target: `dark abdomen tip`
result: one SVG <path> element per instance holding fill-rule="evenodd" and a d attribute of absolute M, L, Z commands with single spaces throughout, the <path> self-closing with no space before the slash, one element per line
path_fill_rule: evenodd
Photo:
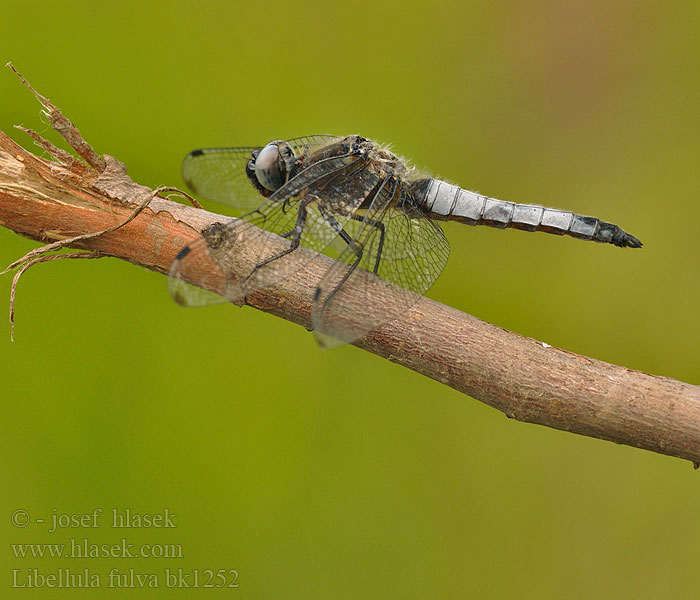
<path fill-rule="evenodd" d="M 625 234 L 626 236 L 625 244 L 623 244 L 627 247 L 635 248 L 639 248 L 643 246 L 642 242 L 637 238 L 636 237 L 629 234 Z"/>
<path fill-rule="evenodd" d="M 626 247 L 637 248 L 642 247 L 642 242 L 634 236 L 627 233 L 616 225 L 605 222 L 600 222 L 598 229 L 593 239 L 598 242 L 609 243 L 621 247 Z"/>
<path fill-rule="evenodd" d="M 622 247 L 638 248 L 642 247 L 642 243 L 639 239 L 632 235 L 627 233 L 621 229 L 618 229 L 613 236 L 611 243 L 617 246 Z"/>

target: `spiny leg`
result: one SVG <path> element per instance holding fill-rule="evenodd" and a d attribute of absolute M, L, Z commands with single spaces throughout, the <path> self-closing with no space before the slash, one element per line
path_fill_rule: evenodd
<path fill-rule="evenodd" d="M 317 207 L 321 215 L 331 227 L 343 240 L 350 247 L 352 243 L 352 238 L 343 228 L 336 218 L 329 214 L 323 206 L 320 203 Z"/>
<path fill-rule="evenodd" d="M 291 237 L 290 247 L 256 264 L 245 279 L 244 283 L 248 281 L 255 273 L 258 269 L 294 251 L 300 244 L 301 238 L 307 217 L 306 206 L 316 198 L 309 196 L 301 201 L 299 207 L 294 228 L 280 237 L 286 238 Z"/>
<path fill-rule="evenodd" d="M 355 261 L 351 264 L 346 272 L 325 299 L 321 308 L 321 314 L 324 312 L 329 303 L 342 286 L 358 266 L 363 256 L 363 248 L 352 240 L 332 216 L 321 211 L 324 217 L 336 230 L 342 238 L 356 255 Z M 374 268 L 374 273 L 377 274 L 385 235 L 385 228 L 384 224 L 377 220 L 354 213 L 350 216 L 353 219 L 377 228 L 380 232 L 380 241 L 378 247 L 377 257 Z M 387 177 L 374 188 L 365 200 L 370 207 L 374 200 L 384 187 L 391 179 L 391 177 Z M 317 287 L 314 296 L 314 302 L 318 301 L 322 291 L 320 287 Z"/>
<path fill-rule="evenodd" d="M 332 297 L 344 283 L 359 264 L 363 255 L 362 247 L 357 245 L 351 237 L 343 228 L 339 222 L 333 216 L 329 214 L 319 205 L 319 211 L 323 217 L 338 234 L 348 246 L 356 255 L 356 260 L 350 267 L 348 271 L 327 297 L 322 308 L 323 313 L 328 302 Z M 317 302 L 322 291 L 320 287 L 317 287 L 314 294 L 314 302 Z M 308 331 L 314 331 L 311 327 Z M 352 215 L 353 219 L 356 215 Z"/>
<path fill-rule="evenodd" d="M 354 263 L 349 268 L 347 272 L 343 276 L 340 281 L 328 295 L 324 302 L 321 312 L 324 312 L 329 302 L 335 294 L 347 280 L 357 267 L 362 258 L 363 250 L 351 242 L 351 246 L 354 246 L 353 250 L 355 251 L 357 257 Z M 318 301 L 321 293 L 321 288 L 317 286 L 314 296 L 314 301 Z"/>
<path fill-rule="evenodd" d="M 377 228 L 380 232 L 380 237 L 377 249 L 377 255 L 373 272 L 377 275 L 381 256 L 381 255 L 385 239 L 386 229 L 383 222 L 373 219 L 364 217 L 355 213 L 350 217 L 354 220 L 366 222 L 369 225 Z"/>

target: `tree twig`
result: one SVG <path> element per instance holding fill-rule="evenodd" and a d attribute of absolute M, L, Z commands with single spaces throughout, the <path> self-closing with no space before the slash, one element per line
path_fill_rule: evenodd
<path fill-rule="evenodd" d="M 700 463 L 700 387 L 667 378 L 646 374 L 564 351 L 489 324 L 423 297 L 408 313 L 359 340 L 355 345 L 448 385 L 499 410 L 511 418 L 637 447 Z M 100 156 L 85 142 L 75 128 L 47 99 L 34 92 L 57 121 L 56 127 L 84 161 L 71 160 L 42 141 L 38 143 L 57 160 L 46 160 L 29 153 L 0 131 L 0 223 L 19 234 L 45 242 L 59 241 L 101 255 L 111 255 L 165 274 L 178 251 L 199 236 L 204 228 L 229 218 L 160 198 L 151 190 L 132 182 L 122 164 L 108 155 Z M 308 327 L 315 284 L 329 266 L 330 259 L 303 248 L 290 255 L 303 266 L 295 278 L 246 297 L 246 304 Z M 225 285 L 207 257 L 200 257 L 184 275 L 189 282 L 209 290 L 222 291 Z M 257 244 L 285 242 L 262 230 L 246 239 L 246 252 L 256 252 Z M 128 219 L 140 207 L 139 218 Z M 390 290 L 384 300 L 391 302 Z"/>

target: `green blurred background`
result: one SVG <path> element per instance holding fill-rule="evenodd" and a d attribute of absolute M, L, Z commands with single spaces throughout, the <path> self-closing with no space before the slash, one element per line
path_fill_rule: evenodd
<path fill-rule="evenodd" d="M 298 598 L 687 598 L 700 596 L 700 474 L 680 460 L 517 422 L 453 390 L 350 346 L 323 353 L 304 329 L 253 310 L 222 306 L 186 311 L 169 300 L 164 277 L 118 260 L 64 261 L 33 268 L 20 283 L 15 344 L 0 326 L 3 486 L 0 515 L 3 591 L 11 584 L 10 569 L 28 570 L 88 569 L 102 576 L 102 590 L 12 590 L 26 597 L 94 598 L 116 594 L 106 586 L 109 569 L 160 574 L 166 569 L 238 569 L 238 590 L 191 589 L 185 597 Z M 644 240 L 643 250 L 631 251 L 545 235 L 448 225 L 452 260 L 429 296 L 493 323 L 559 347 L 636 369 L 699 384 L 700 210 L 700 5 L 696 2 L 306 2 L 33 2 L 0 0 L 0 63 L 11 59 L 34 86 L 61 107 L 98 151 L 117 156 L 139 183 L 181 185 L 179 162 L 192 147 L 253 144 L 310 133 L 357 133 L 393 144 L 394 150 L 444 178 L 499 198 L 566 208 L 614 222 Z M 182 544 L 183 559 L 18 559 L 8 545 L 87 539 L 94 543 Z M 90 513 L 96 508 L 176 513 L 176 529 L 111 530 L 105 515 L 98 528 L 47 532 L 47 525 L 11 526 L 10 513 L 19 508 L 46 520 L 56 513 Z M 14 123 L 48 132 L 37 103 L 8 69 L 0 70 L 0 128 L 29 147 Z M 38 244 L 1 229 L 0 262 L 7 264 Z M 157 590 L 123 590 L 118 597 L 175 597 L 162 580 Z M 10 275 L 0 279 L 0 298 L 9 299 Z"/>

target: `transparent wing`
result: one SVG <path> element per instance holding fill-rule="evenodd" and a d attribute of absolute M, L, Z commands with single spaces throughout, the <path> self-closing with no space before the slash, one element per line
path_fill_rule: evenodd
<path fill-rule="evenodd" d="M 184 159 L 182 165 L 182 177 L 189 188 L 198 196 L 204 199 L 235 207 L 242 212 L 248 212 L 259 206 L 264 199 L 250 182 L 246 174 L 246 166 L 254 150 L 258 150 L 263 146 L 249 146 L 245 147 L 207 148 L 193 150 Z M 324 146 L 342 139 L 338 136 L 324 135 L 316 135 L 296 138 L 288 141 L 297 158 L 312 153 Z"/>
<path fill-rule="evenodd" d="M 307 154 L 312 154 L 322 148 L 338 142 L 342 140 L 344 136 L 336 136 L 329 134 L 314 134 L 316 135 L 303 136 L 287 140 L 287 142 L 292 148 L 297 157 Z"/>
<path fill-rule="evenodd" d="M 246 165 L 252 156 L 252 152 L 260 147 L 240 147 L 236 148 L 206 148 L 194 150 L 185 157 L 182 164 L 182 178 L 194 194 L 204 199 L 235 207 L 242 211 L 249 211 L 260 205 L 264 198 L 254 187 L 249 180 L 245 172 Z"/>
<path fill-rule="evenodd" d="M 379 190 L 361 222 L 353 221 L 346 222 L 346 229 L 353 237 L 353 241 L 345 247 L 319 284 L 312 311 L 312 321 L 316 338 L 321 346 L 330 347 L 355 341 L 368 332 L 394 319 L 407 310 L 429 289 L 445 267 L 449 254 L 449 244 L 440 227 L 415 206 L 401 184 L 387 180 Z M 397 296 L 395 287 L 386 285 L 387 281 L 402 287 Z"/>
<path fill-rule="evenodd" d="M 293 240 L 321 253 L 338 235 L 346 221 L 350 219 L 370 191 L 373 179 L 367 175 L 366 162 L 362 156 L 349 153 L 320 160 L 302 171 L 273 194 L 259 207 L 236 220 L 205 232 L 201 238 L 181 251 L 171 265 L 169 288 L 175 300 L 183 305 L 196 306 L 226 301 L 239 302 L 247 295 L 285 278 L 293 278 L 302 265 L 290 256 Z M 213 283 L 208 288 L 223 291 L 219 295 L 206 292 L 186 284 L 204 263 Z M 266 237 L 253 240 L 248 236 L 255 236 L 258 227 L 276 234 L 284 239 Z"/>
<path fill-rule="evenodd" d="M 226 251 L 232 247 L 238 238 L 239 223 L 244 223 L 237 220 L 225 223 L 216 223 L 202 231 L 201 237 L 179 251 L 169 268 L 168 289 L 173 299 L 179 304 L 185 306 L 203 306 L 237 300 L 241 296 L 238 290 L 240 286 L 235 277 L 231 277 L 230 273 L 232 265 L 227 265 L 222 259 Z M 191 281 L 196 281 L 198 286 L 190 285 Z"/>

